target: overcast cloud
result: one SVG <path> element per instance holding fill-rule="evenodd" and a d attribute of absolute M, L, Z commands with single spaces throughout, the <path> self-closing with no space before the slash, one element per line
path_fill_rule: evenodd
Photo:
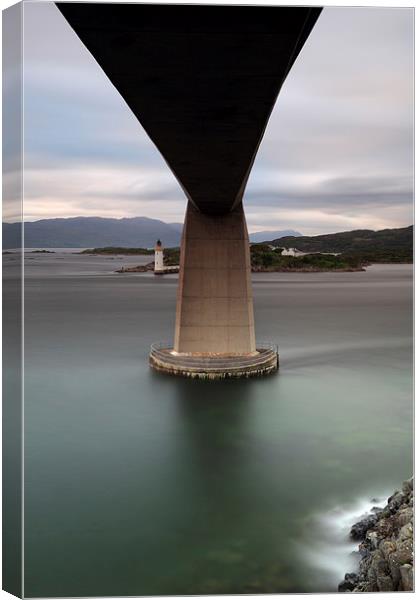
<path fill-rule="evenodd" d="M 349 8 L 324 8 L 324 10 L 280 93 L 251 173 L 244 200 L 249 230 L 295 228 L 308 235 L 360 228 L 402 227 L 412 223 L 413 164 L 413 13 L 411 9 Z M 170 222 L 183 221 L 186 199 L 178 183 L 130 110 L 54 5 L 54 3 L 25 3 L 25 219 L 79 216 L 148 216 Z M 5 211 L 6 220 L 14 220 L 12 176 L 16 164 L 11 146 L 7 157 Z M 5 92 L 14 94 L 11 85 Z"/>

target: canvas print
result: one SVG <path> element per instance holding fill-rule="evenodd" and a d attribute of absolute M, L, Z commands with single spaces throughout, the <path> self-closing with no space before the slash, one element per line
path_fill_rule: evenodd
<path fill-rule="evenodd" d="M 413 19 L 413 8 L 234 5 L 50 1 L 23 1 L 3 11 L 3 424 L 3 589 L 17 596 L 30 598 L 413 591 Z"/>

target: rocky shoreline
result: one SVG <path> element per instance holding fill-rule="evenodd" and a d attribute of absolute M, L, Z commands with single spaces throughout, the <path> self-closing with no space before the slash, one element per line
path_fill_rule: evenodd
<path fill-rule="evenodd" d="M 251 265 L 251 271 L 254 272 L 273 273 L 278 272 L 291 273 L 319 273 L 332 272 L 336 273 L 341 272 L 360 272 L 367 270 L 363 267 L 355 267 L 333 268 L 323 268 L 314 266 L 302 267 L 303 268 L 289 267 L 278 266 L 272 267 L 265 267 L 258 265 Z"/>
<path fill-rule="evenodd" d="M 144 265 L 140 265 L 131 267 L 126 267 L 122 266 L 122 267 L 114 272 L 118 273 L 145 272 L 151 271 L 154 271 L 154 262 L 151 262 Z"/>
<path fill-rule="evenodd" d="M 350 539 L 360 541 L 359 548 L 360 563 L 358 573 L 346 573 L 344 580 L 338 586 L 338 592 L 362 592 L 413 591 L 414 568 L 413 563 L 413 501 L 414 497 L 413 478 L 402 483 L 402 490 L 398 490 L 388 499 L 387 504 L 384 508 L 374 507 L 369 514 L 362 517 L 350 530 Z"/>
<path fill-rule="evenodd" d="M 365 268 L 354 268 L 332 269 L 324 269 L 312 267 L 306 268 L 282 268 L 284 267 L 268 268 L 254 266 L 250 268 L 252 272 L 268 273 L 281 272 L 315 273 L 332 272 L 356 272 L 365 271 Z M 114 272 L 118 273 L 134 273 L 152 271 L 154 270 L 154 262 L 151 262 L 144 265 L 140 265 L 131 267 L 122 267 Z"/>

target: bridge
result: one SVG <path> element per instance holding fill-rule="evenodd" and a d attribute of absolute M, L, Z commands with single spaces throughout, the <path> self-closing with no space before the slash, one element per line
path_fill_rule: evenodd
<path fill-rule="evenodd" d="M 206 369 L 212 357 L 220 363 L 220 357 L 255 357 L 260 366 L 261 353 L 256 346 L 250 268 L 249 242 L 242 200 L 249 175 L 270 115 L 282 85 L 319 16 L 321 9 L 300 7 L 112 4 L 60 2 L 56 5 L 133 112 L 164 158 L 180 184 L 188 200 L 182 237 L 174 345 L 170 352 L 173 360 L 194 356 L 194 368 L 201 357 Z"/>

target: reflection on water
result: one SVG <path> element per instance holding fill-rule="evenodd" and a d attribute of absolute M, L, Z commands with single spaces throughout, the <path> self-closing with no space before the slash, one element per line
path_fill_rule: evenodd
<path fill-rule="evenodd" d="M 63 262 L 59 254 L 37 257 L 26 270 L 25 474 L 25 560 L 27 596 L 59 596 L 334 591 L 343 574 L 328 568 L 334 536 L 344 545 L 343 528 L 333 528 L 327 516 L 364 498 L 390 493 L 411 475 L 412 411 L 411 388 L 411 266 L 371 267 L 366 273 L 316 274 L 257 274 L 254 283 L 258 338 L 279 344 L 281 373 L 265 379 L 237 381 L 191 381 L 157 374 L 149 369 L 147 362 L 149 344 L 172 336 L 177 278 L 113 274 L 104 258 L 66 255 Z M 341 547 L 344 564 L 348 547 Z M 12 266 L 8 268 L 6 277 L 13 278 Z"/>

